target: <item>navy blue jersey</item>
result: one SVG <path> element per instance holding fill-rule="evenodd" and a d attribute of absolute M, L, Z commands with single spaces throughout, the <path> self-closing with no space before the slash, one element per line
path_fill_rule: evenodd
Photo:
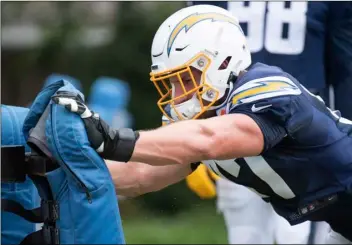
<path fill-rule="evenodd" d="M 212 4 L 227 9 L 235 15 L 239 20 L 242 28 L 247 37 L 248 43 L 252 53 L 252 61 L 278 66 L 292 75 L 308 89 L 322 89 L 328 84 L 342 84 L 348 82 L 352 83 L 352 2 L 292 2 L 288 1 L 282 2 L 223 1 L 196 1 L 192 4 Z"/>
<path fill-rule="evenodd" d="M 336 193 L 352 192 L 352 121 L 342 118 L 338 112 L 334 112 L 327 108 L 321 98 L 312 94 L 306 89 L 292 76 L 277 67 L 256 63 L 242 76 L 235 81 L 229 97 L 225 113 L 239 113 L 248 115 L 259 125 L 264 137 L 264 149 L 260 156 L 220 161 L 203 161 L 206 165 L 219 175 L 232 181 L 251 188 L 272 204 L 276 211 L 292 224 L 300 223 L 313 217 L 312 211 L 319 208 L 318 201 L 326 199 L 333 202 Z M 316 217 L 315 220 L 325 220 L 327 217 Z"/>

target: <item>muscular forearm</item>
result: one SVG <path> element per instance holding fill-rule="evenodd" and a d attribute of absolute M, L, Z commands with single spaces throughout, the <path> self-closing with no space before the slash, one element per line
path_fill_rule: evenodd
<path fill-rule="evenodd" d="M 117 194 L 130 197 L 133 197 L 147 193 L 157 191 L 180 181 L 184 178 L 191 173 L 191 169 L 189 165 L 156 166 L 153 166 L 142 163 L 135 162 L 131 162 L 125 163 L 105 160 L 108 167 L 114 183 Z"/>
<path fill-rule="evenodd" d="M 134 151 L 132 155 L 131 161 L 139 161 L 150 162 L 154 165 L 183 164 L 187 164 L 191 162 L 198 162 L 202 160 L 207 160 L 209 149 L 213 139 L 212 134 L 213 132 L 203 127 L 202 120 L 195 120 L 191 121 L 182 121 L 165 126 L 152 131 L 144 131 L 140 132 L 140 137 L 136 143 Z"/>
<path fill-rule="evenodd" d="M 205 160 L 218 159 L 218 160 L 257 155 L 262 151 L 263 145 L 263 137 L 259 128 L 252 119 L 245 115 L 235 114 L 201 120 L 190 120 L 174 123 L 164 127 L 151 131 L 140 132 L 140 137 L 137 141 L 132 156 L 132 161 L 150 162 L 155 165 L 178 164 L 184 164 L 192 162 L 199 162 Z"/>
<path fill-rule="evenodd" d="M 183 165 L 156 166 L 152 166 L 150 165 L 144 164 L 144 169 L 140 175 L 139 182 L 142 189 L 143 193 L 153 192 L 158 191 L 164 188 L 173 184 L 177 183 L 182 180 L 191 173 L 191 169 L 189 164 Z"/>
<path fill-rule="evenodd" d="M 125 196 L 132 197 L 140 195 L 141 191 L 141 188 L 139 184 L 137 170 L 133 168 L 133 164 L 124 163 L 122 162 L 118 162 L 107 160 L 105 160 L 106 163 L 115 186 L 116 193 L 119 195 Z"/>

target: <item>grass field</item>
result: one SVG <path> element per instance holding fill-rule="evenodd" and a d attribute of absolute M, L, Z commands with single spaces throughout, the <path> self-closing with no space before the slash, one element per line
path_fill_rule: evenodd
<path fill-rule="evenodd" d="M 150 213 L 139 214 L 138 216 L 129 217 L 130 215 L 125 216 L 123 220 L 123 225 L 127 244 L 226 244 L 227 242 L 226 233 L 222 215 L 217 213 L 213 205 L 208 205 L 200 208 L 195 208 L 191 210 L 177 215 L 169 216 L 154 215 Z"/>

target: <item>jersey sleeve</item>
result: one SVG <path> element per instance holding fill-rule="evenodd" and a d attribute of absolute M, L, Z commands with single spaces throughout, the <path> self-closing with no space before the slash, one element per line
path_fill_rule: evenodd
<path fill-rule="evenodd" d="M 231 94 L 229 103 L 229 113 L 239 113 L 244 114 L 252 118 L 260 128 L 264 137 L 264 152 L 278 144 L 287 134 L 292 134 L 306 124 L 309 123 L 309 119 L 310 115 L 306 107 L 309 103 L 302 102 L 302 88 L 286 77 L 274 76 L 275 77 L 270 77 L 253 80 L 246 83 L 238 88 Z"/>
<path fill-rule="evenodd" d="M 352 2 L 348 1 L 344 2 L 329 2 L 329 6 L 326 33 L 326 53 L 325 57 L 326 71 L 327 82 L 336 86 L 347 82 L 352 83 L 352 67 L 351 63 L 352 57 Z"/>

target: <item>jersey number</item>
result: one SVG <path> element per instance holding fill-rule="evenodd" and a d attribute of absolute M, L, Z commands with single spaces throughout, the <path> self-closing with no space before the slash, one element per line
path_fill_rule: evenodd
<path fill-rule="evenodd" d="M 295 195 L 291 189 L 287 184 L 274 170 L 265 160 L 262 156 L 257 156 L 255 157 L 245 157 L 244 159 L 246 163 L 254 174 L 270 186 L 271 189 L 278 195 L 285 199 L 290 199 L 295 197 Z M 221 173 L 217 167 L 217 165 L 219 166 L 228 173 L 237 178 L 240 172 L 240 165 L 236 161 L 236 159 L 232 159 L 228 160 L 222 160 L 204 161 L 204 163 L 209 164 L 211 169 L 221 176 L 225 178 Z M 258 194 L 264 197 L 265 195 L 259 193 L 255 190 Z M 215 163 L 215 165 L 212 164 Z"/>
<path fill-rule="evenodd" d="M 306 26 L 306 15 L 308 2 L 304 1 L 300 2 L 291 1 L 289 6 L 285 7 L 285 2 L 254 2 L 250 1 L 248 6 L 244 6 L 244 2 L 228 1 L 228 10 L 237 16 L 240 22 L 247 25 L 247 38 L 250 49 L 252 53 L 259 52 L 264 48 L 269 52 L 273 54 L 296 55 L 301 53 L 304 49 Z"/>

